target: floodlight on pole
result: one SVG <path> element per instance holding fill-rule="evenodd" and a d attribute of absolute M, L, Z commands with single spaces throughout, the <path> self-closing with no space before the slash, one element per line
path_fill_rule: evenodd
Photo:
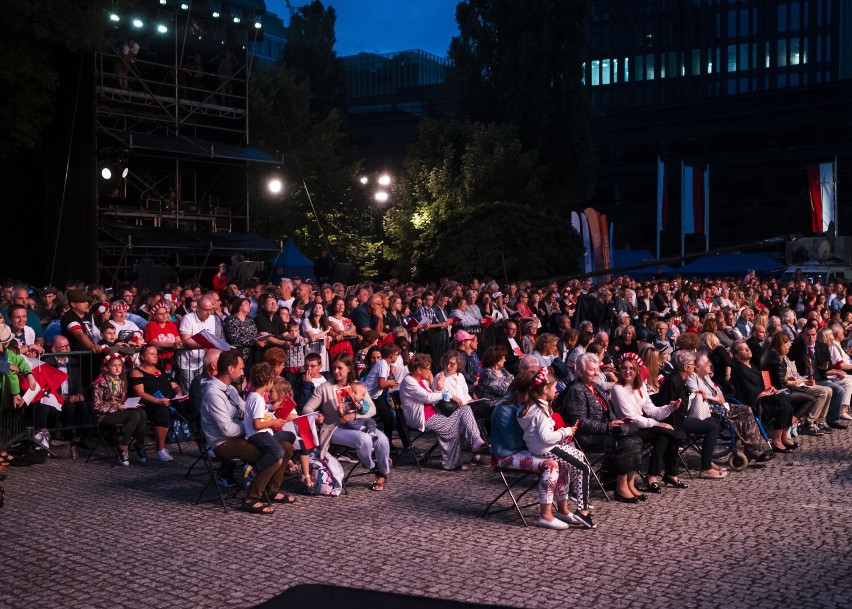
<path fill-rule="evenodd" d="M 114 13 L 110 13 L 109 18 L 110 21 L 114 23 L 118 23 L 120 21 L 120 17 L 118 14 Z"/>
<path fill-rule="evenodd" d="M 101 171 L 101 175 L 104 180 L 108 180 L 112 178 L 112 174 L 111 170 L 107 167 L 103 167 Z"/>
<path fill-rule="evenodd" d="M 181 3 L 180 8 L 185 11 L 189 9 L 189 4 L 185 3 Z"/>
<path fill-rule="evenodd" d="M 125 166 L 122 169 L 121 173 L 121 177 L 124 179 L 126 179 L 129 174 L 129 167 Z"/>
<path fill-rule="evenodd" d="M 162 34 L 164 34 L 168 32 L 168 27 L 162 24 L 157 25 L 157 31 Z"/>
<path fill-rule="evenodd" d="M 382 203 L 384 203 L 388 201 L 389 197 L 389 193 L 385 191 L 379 191 L 375 193 L 374 198 L 377 202 Z"/>
<path fill-rule="evenodd" d="M 275 195 L 280 194 L 283 190 L 283 181 L 278 178 L 271 178 L 267 183 L 267 187 L 270 193 Z"/>
<path fill-rule="evenodd" d="M 256 29 L 260 29 L 262 28 L 262 24 L 260 21 L 256 21 L 258 22 L 255 22 L 255 27 Z"/>
<path fill-rule="evenodd" d="M 363 185 L 367 185 L 369 181 L 369 179 L 367 176 L 363 176 L 359 178 L 359 182 Z"/>
<path fill-rule="evenodd" d="M 382 186 L 389 186 L 391 183 L 391 177 L 387 174 L 382 174 L 378 179 L 378 184 Z"/>
<path fill-rule="evenodd" d="M 144 26 L 144 22 L 140 19 L 136 18 L 137 19 L 133 19 L 132 23 L 133 27 L 138 28 L 136 29 L 141 28 Z"/>

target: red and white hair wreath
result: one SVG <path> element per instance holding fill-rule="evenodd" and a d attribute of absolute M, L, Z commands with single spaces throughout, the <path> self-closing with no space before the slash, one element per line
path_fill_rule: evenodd
<path fill-rule="evenodd" d="M 533 379 L 532 384 L 535 386 L 540 386 L 546 383 L 548 379 L 548 368 L 542 366 L 538 371 Z"/>
<path fill-rule="evenodd" d="M 641 373 L 643 382 L 647 379 L 647 369 L 643 361 L 639 355 L 635 353 L 631 352 L 627 352 L 622 354 L 622 362 L 629 359 L 635 363 L 637 370 Z"/>
<path fill-rule="evenodd" d="M 105 356 L 104 359 L 104 365 L 108 365 L 111 361 L 122 358 L 122 354 L 115 352 L 114 353 L 110 353 Z"/>

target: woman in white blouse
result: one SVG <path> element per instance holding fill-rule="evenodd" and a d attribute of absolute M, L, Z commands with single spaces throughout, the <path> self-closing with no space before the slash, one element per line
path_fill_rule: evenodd
<path fill-rule="evenodd" d="M 648 469 L 648 491 L 661 494 L 660 477 L 664 467 L 667 476 L 673 477 L 677 476 L 678 445 L 685 436 L 682 431 L 676 430 L 669 424 L 662 421 L 681 405 L 676 401 L 660 408 L 652 403 L 642 378 L 642 362 L 638 355 L 631 353 L 624 353 L 619 368 L 619 381 L 612 387 L 610 395 L 615 417 L 635 424 L 639 429 L 637 434 L 644 442 L 652 445 Z M 633 498 L 626 499 L 616 494 L 616 498 L 621 501 L 631 503 L 643 500 L 642 494 L 636 491 Z M 635 490 L 635 485 L 630 483 L 631 490 Z"/>
<path fill-rule="evenodd" d="M 458 402 L 462 405 L 466 404 L 472 401 L 465 378 L 459 371 L 459 364 L 461 360 L 459 352 L 455 350 L 450 350 L 441 357 L 441 365 L 442 369 L 434 378 L 432 385 L 433 392 L 449 392 L 453 398 L 458 398 Z"/>

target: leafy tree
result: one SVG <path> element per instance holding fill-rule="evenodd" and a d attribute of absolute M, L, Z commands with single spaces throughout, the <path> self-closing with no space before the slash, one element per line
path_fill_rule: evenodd
<path fill-rule="evenodd" d="M 563 209 L 566 198 L 580 202 L 592 195 L 594 184 L 595 158 L 589 124 L 589 110 L 581 89 L 583 54 L 586 22 L 589 10 L 589 0 L 466 0 L 458 4 L 456 15 L 460 34 L 452 40 L 449 54 L 455 65 L 448 76 L 461 90 L 461 107 L 466 118 L 483 123 L 504 122 L 516 125 L 524 148 L 539 150 L 546 203 L 554 209 Z"/>
<path fill-rule="evenodd" d="M 407 157 L 397 188 L 397 206 L 387 214 L 386 229 L 391 241 L 390 255 L 397 260 L 397 273 L 402 276 L 412 275 L 420 279 L 433 279 L 440 275 L 467 277 L 474 275 L 541 277 L 568 272 L 576 268 L 582 249 L 577 235 L 565 221 L 548 211 L 539 204 L 542 195 L 536 151 L 524 151 L 514 126 L 427 122 L 422 123 L 420 139 Z"/>
<path fill-rule="evenodd" d="M 102 0 L 0 0 L 0 88 L 3 92 L 0 103 L 0 158 L 6 158 L 18 151 L 35 147 L 44 129 L 53 119 L 55 95 L 59 86 L 58 59 L 63 54 L 95 49 L 105 43 L 103 37 L 106 2 Z"/>
<path fill-rule="evenodd" d="M 292 70 L 297 83 L 308 82 L 313 96 L 311 103 L 311 111 L 323 119 L 333 109 L 343 112 L 345 104 L 345 74 L 342 62 L 333 49 L 336 39 L 335 33 L 336 13 L 333 7 L 325 8 L 320 0 L 315 0 L 309 4 L 300 8 L 292 15 L 286 31 L 287 41 L 281 60 L 284 65 Z"/>
<path fill-rule="evenodd" d="M 293 236 L 309 257 L 327 244 L 336 258 L 354 262 L 364 277 L 375 277 L 380 244 L 371 239 L 371 214 L 364 192 L 356 187 L 360 164 L 346 158 L 339 115 L 335 109 L 320 120 L 309 111 L 311 95 L 307 81 L 297 82 L 292 71 L 283 66 L 269 69 L 255 69 L 251 84 L 250 107 L 252 143 L 262 148 L 282 152 L 286 191 L 282 199 L 272 200 L 263 190 L 263 179 L 256 179 L 254 200 L 258 202 L 252 208 L 253 226 L 268 237 L 279 241 Z"/>

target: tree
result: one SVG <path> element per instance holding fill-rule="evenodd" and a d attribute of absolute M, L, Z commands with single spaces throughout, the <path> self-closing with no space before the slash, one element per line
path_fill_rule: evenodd
<path fill-rule="evenodd" d="M 307 80 L 298 84 L 292 71 L 283 66 L 269 69 L 256 69 L 252 75 L 250 104 L 252 142 L 262 149 L 282 151 L 286 193 L 282 199 L 273 201 L 263 191 L 262 179 L 256 180 L 255 200 L 260 202 L 253 207 L 254 226 L 268 237 L 279 241 L 293 236 L 309 256 L 327 245 L 336 258 L 351 261 L 357 265 L 362 276 L 375 277 L 380 244 L 370 240 L 371 214 L 364 192 L 356 187 L 360 164 L 346 158 L 338 111 L 333 110 L 321 121 L 309 111 L 311 95 Z"/>
<path fill-rule="evenodd" d="M 333 49 L 336 39 L 335 33 L 336 13 L 332 6 L 326 9 L 319 0 L 315 0 L 308 5 L 301 7 L 292 15 L 286 31 L 287 42 L 281 60 L 284 66 L 292 70 L 297 83 L 308 82 L 313 96 L 311 103 L 311 112 L 324 119 L 334 109 L 343 112 L 345 105 L 345 74 L 342 62 Z"/>
<path fill-rule="evenodd" d="M 582 250 L 578 237 L 566 222 L 540 205 L 542 192 L 536 151 L 524 151 L 515 127 L 509 125 L 426 122 L 422 123 L 420 138 L 407 157 L 397 190 L 397 206 L 387 214 L 386 229 L 392 244 L 389 254 L 397 260 L 397 274 L 429 280 L 443 274 L 463 278 L 477 275 L 520 277 L 544 277 L 576 270 Z"/>
<path fill-rule="evenodd" d="M 104 44 L 105 8 L 110 4 L 102 0 L 0 0 L 0 42 L 0 90 L 4 91 L 0 99 L 0 158 L 7 158 L 18 151 L 35 147 L 44 129 L 54 118 L 55 95 L 59 85 L 59 55 L 95 49 Z"/>
<path fill-rule="evenodd" d="M 591 196 L 594 186 L 595 157 L 589 124 L 589 109 L 582 92 L 581 80 L 586 21 L 589 10 L 589 0 L 467 0 L 458 4 L 456 15 L 460 34 L 452 40 L 449 54 L 454 63 L 448 79 L 458 84 L 461 92 L 461 107 L 465 117 L 476 122 L 503 122 L 516 125 L 524 148 L 539 150 L 545 201 L 553 209 L 563 209 L 566 199 L 579 202 Z"/>

